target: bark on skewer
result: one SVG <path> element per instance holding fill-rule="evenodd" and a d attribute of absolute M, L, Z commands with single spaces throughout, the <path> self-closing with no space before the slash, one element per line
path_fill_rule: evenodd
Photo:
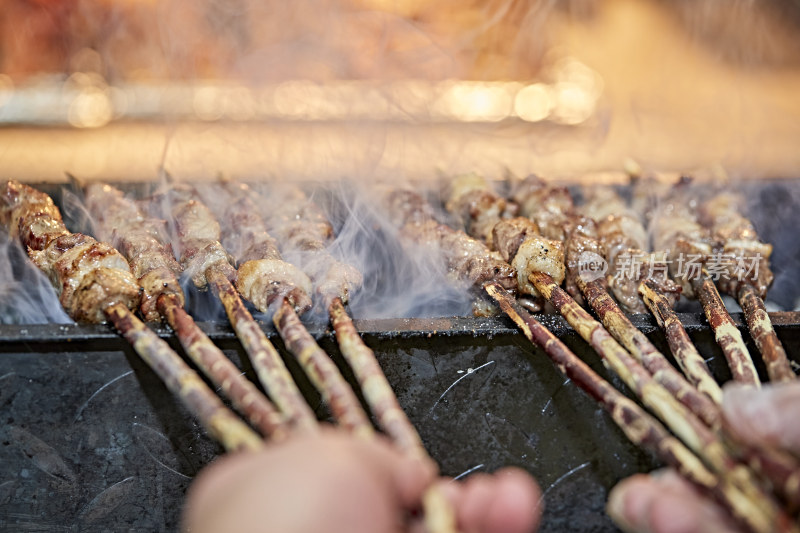
<path fill-rule="evenodd" d="M 230 322 L 247 353 L 260 381 L 285 418 L 290 430 L 312 432 L 318 429 L 317 420 L 293 380 L 280 355 L 266 336 L 245 306 L 231 280 L 236 278 L 236 270 L 231 266 L 229 257 L 219 241 L 220 231 L 218 224 L 206 206 L 194 199 L 192 190 L 175 186 L 170 191 L 152 199 L 148 204 L 159 216 L 172 218 L 182 268 L 190 275 L 193 282 L 200 289 L 210 286 L 223 305 Z M 270 288 L 281 292 L 285 288 L 284 284 L 277 283 Z M 247 288 L 252 289 L 262 287 L 257 280 Z"/>
<path fill-rule="evenodd" d="M 710 427 L 718 427 L 721 415 L 718 404 L 687 381 L 641 331 L 633 325 L 608 292 L 604 284 L 607 280 L 619 304 L 630 312 L 647 311 L 645 304 L 639 296 L 638 286 L 646 282 L 658 296 L 671 307 L 679 296 L 680 288 L 669 279 L 663 252 L 650 254 L 646 261 L 632 259 L 648 257 L 642 247 L 648 246 L 646 229 L 617 192 L 609 188 L 595 189 L 589 193 L 589 199 L 582 209 L 585 214 L 594 218 L 603 217 L 599 223 L 596 236 L 609 263 L 609 272 L 607 276 L 577 276 L 577 283 L 592 308 L 608 330 L 653 376 L 655 380 L 669 391 Z M 627 259 L 630 263 L 621 263 Z"/>
<path fill-rule="evenodd" d="M 259 450 L 263 445 L 263 440 L 228 409 L 202 380 L 167 344 L 135 317 L 129 309 L 121 304 L 113 304 L 103 310 L 108 318 L 143 359 L 159 376 L 171 392 L 176 395 L 201 422 L 211 437 L 222 444 L 227 451 L 247 450 Z"/>
<path fill-rule="evenodd" d="M 701 461 L 677 439 L 672 436 L 661 424 L 632 401 L 620 393 L 598 375 L 564 345 L 559 339 L 516 304 L 503 288 L 491 283 L 486 285 L 486 290 L 522 331 L 530 341 L 540 347 L 560 371 L 605 408 L 615 423 L 634 444 L 650 449 L 666 464 L 674 468 L 702 490 L 708 493 L 724 506 L 736 520 L 752 531 L 785 531 L 797 529 L 780 509 L 773 504 L 763 507 L 753 501 L 735 485 L 709 471 Z"/>
<path fill-rule="evenodd" d="M 399 449 L 406 453 L 422 457 L 428 457 L 418 433 L 403 411 L 372 350 L 363 342 L 344 307 L 351 293 L 361 287 L 363 275 L 350 265 L 339 262 L 327 251 L 334 229 L 320 209 L 298 189 L 290 189 L 272 197 L 259 196 L 246 185 L 228 183 L 225 188 L 234 198 L 241 217 L 246 216 L 250 222 L 251 233 L 264 236 L 275 235 L 283 251 L 299 255 L 299 266 L 312 279 L 315 292 L 327 309 L 343 356 L 352 369 L 366 401 L 381 427 Z M 442 533 L 456 531 L 455 518 L 452 506 L 435 486 L 423 495 L 423 510 L 426 527 L 429 532 Z M 299 321 L 285 302 L 273 318 L 292 337 L 296 337 L 311 350 L 316 350 L 307 333 L 298 326 Z M 269 214 L 265 219 L 259 216 L 251 198 L 256 198 Z M 367 433 L 357 420 L 346 424 L 354 431 Z M 286 327 L 286 321 L 294 322 L 294 326 Z M 297 346 L 298 353 L 303 353 L 303 348 Z M 247 248 L 239 243 L 238 248 Z"/>
<path fill-rule="evenodd" d="M 580 277 L 581 288 L 595 311 L 612 334 L 633 354 L 639 354 L 639 358 L 655 377 L 664 372 L 662 383 L 697 415 L 712 427 L 717 425 L 720 419 L 719 409 L 709 398 L 701 394 L 687 383 L 674 377 L 678 373 L 639 330 L 634 327 L 605 291 L 601 279 L 588 281 Z M 646 255 L 635 247 L 646 243 L 646 231 L 636 215 L 624 210 L 625 203 L 615 190 L 608 189 L 601 195 L 596 190 L 584 208 L 588 214 L 606 216 L 599 229 L 599 236 L 607 256 L 612 258 L 627 255 L 633 258 Z M 742 446 L 726 441 L 755 470 L 761 473 L 786 500 L 794 508 L 800 505 L 800 465 L 789 454 L 762 447 Z M 637 299 L 637 295 L 624 293 L 636 290 L 636 286 L 650 292 L 651 300 L 655 296 L 670 315 L 674 298 L 679 292 L 667 275 L 667 266 L 659 254 L 651 254 L 646 270 L 643 262 L 638 263 L 638 272 L 627 273 L 634 283 L 617 283 L 614 294 L 629 304 Z M 675 318 L 671 343 L 677 341 L 678 360 L 689 357 L 696 372 L 705 369 L 707 387 L 713 389 L 721 398 L 721 391 L 709 374 L 706 366 L 689 341 L 679 322 Z M 617 217 L 612 210 L 628 213 Z M 628 236 L 628 231 L 632 235 L 640 235 L 639 240 Z M 681 354 L 681 347 L 690 354 Z"/>
<path fill-rule="evenodd" d="M 717 472 L 725 476 L 731 474 L 734 482 L 754 498 L 766 501 L 771 497 L 758 486 L 759 482 L 747 468 L 735 462 L 721 441 L 704 423 L 716 427 L 720 420 L 719 407 L 689 384 L 683 377 L 627 319 L 605 289 L 602 277 L 588 283 L 579 275 L 576 282 L 606 325 L 631 353 L 639 357 L 637 363 L 621 346 L 565 292 L 558 287 L 564 269 L 553 268 L 553 263 L 562 264 L 556 244 L 540 237 L 528 235 L 518 250 L 503 243 L 511 235 L 494 231 L 494 245 L 515 255 L 513 264 L 517 267 L 519 277 L 521 268 L 535 289 L 554 305 L 583 338 L 593 346 L 606 364 L 681 438 Z M 557 234 L 557 224 L 563 224 L 564 235 L 569 233 L 571 203 L 565 201 L 569 194 L 559 188 L 552 189 L 536 177 L 525 179 L 515 199 L 523 206 L 523 213 L 547 213 L 539 222 L 550 224 L 550 234 Z M 481 191 L 481 198 L 492 198 L 487 182 L 481 186 L 473 176 L 454 178 L 447 207 L 451 209 L 461 209 L 484 222 L 497 218 L 496 214 L 480 217 L 480 207 L 475 205 L 476 189 Z M 614 254 L 636 252 L 629 247 L 638 244 L 619 234 L 626 228 L 636 230 L 637 221 L 631 216 L 619 221 L 610 216 L 606 219 L 609 237 L 605 247 Z M 591 236 L 588 225 L 582 232 L 582 243 L 590 242 Z M 619 284 L 616 291 L 636 290 L 635 285 Z M 652 276 L 663 288 L 665 280 Z M 639 300 L 635 292 L 627 301 Z M 463 182 L 470 184 L 465 195 Z M 777 473 L 792 475 L 790 470 Z M 645 235 L 644 229 L 639 227 L 639 233 Z M 554 281 L 551 274 L 561 277 Z M 554 192 L 553 197 L 546 193 L 550 190 Z M 492 204 L 483 200 L 482 205 Z"/>
<path fill-rule="evenodd" d="M 291 188 L 271 196 L 258 196 L 259 203 L 267 207 L 264 220 L 270 233 L 276 237 L 283 252 L 298 258 L 298 264 L 312 280 L 316 294 L 326 307 L 343 357 L 352 369 L 366 401 L 381 428 L 402 451 L 416 455 L 427 456 L 419 435 L 402 409 L 372 350 L 363 342 L 345 308 L 351 294 L 362 286 L 362 275 L 357 269 L 334 258 L 328 250 L 334 235 L 333 227 L 320 208 L 299 189 Z M 244 185 L 227 184 L 234 194 L 252 195 L 252 191 Z"/>
<path fill-rule="evenodd" d="M 620 343 L 652 374 L 654 381 L 666 389 L 707 425 L 718 426 L 720 418 L 719 408 L 707 397 L 696 390 L 625 316 L 606 290 L 603 276 L 587 282 L 580 272 L 581 256 L 587 252 L 596 253 L 601 250 L 592 222 L 574 213 L 570 193 L 562 187 L 553 187 L 533 176 L 523 181 L 514 196 L 515 201 L 520 203 L 522 215 L 538 215 L 537 225 L 544 227 L 550 235 L 561 236 L 569 241 L 566 247 L 570 255 L 566 262 L 572 269 L 570 278 L 598 314 L 603 324 Z M 465 213 L 475 219 L 481 220 L 484 233 L 490 231 L 485 227 L 495 221 L 493 242 L 496 248 L 502 250 L 505 258 L 511 258 L 519 276 L 529 277 L 520 286 L 530 285 L 530 276 L 537 271 L 553 276 L 558 283 L 565 277 L 563 256 L 558 257 L 558 243 L 541 238 L 532 231 L 527 232 L 522 243 L 517 245 L 521 238 L 501 229 L 508 223 L 499 219 L 499 209 L 487 214 L 481 214 L 482 206 L 497 203 L 490 201 L 497 197 L 487 182 L 472 175 L 455 177 L 451 183 L 447 204 L 448 210 Z M 633 216 L 624 214 L 608 215 L 601 223 L 603 234 L 608 237 L 603 244 L 610 263 L 615 264 L 620 255 L 637 253 L 633 247 L 646 245 L 646 232 Z M 616 295 L 632 306 L 634 301 L 640 301 L 634 284 L 628 283 L 625 279 L 613 286 Z M 606 193 L 597 204 L 607 211 L 592 210 L 591 216 L 601 216 L 623 208 L 623 203 L 612 201 L 617 197 Z M 476 205 L 475 197 L 485 199 Z M 558 262 L 560 269 L 550 264 Z"/>
<path fill-rule="evenodd" d="M 692 449 L 727 483 L 734 485 L 749 499 L 766 509 L 777 509 L 777 505 L 772 497 L 746 467 L 733 459 L 718 438 L 698 419 L 681 405 L 662 387 L 656 384 L 648 373 L 595 321 L 546 274 L 534 272 L 529 275 L 537 289 L 560 310 L 580 335 L 602 355 L 604 364 L 614 370 L 633 391 Z M 422 198 L 404 190 L 401 194 L 411 201 L 396 202 L 398 193 L 390 194 L 383 203 L 395 223 L 405 223 L 400 232 L 400 238 L 414 239 L 416 232 L 407 230 L 421 225 L 426 218 L 421 208 L 415 207 Z M 776 516 L 784 516 L 778 509 Z M 446 256 L 445 248 L 441 255 Z"/>
<path fill-rule="evenodd" d="M 711 230 L 715 250 L 727 263 L 728 267 L 722 274 L 718 282 L 720 289 L 738 300 L 744 312 L 749 330 L 764 360 L 770 380 L 778 382 L 795 380 L 797 377 L 792 369 L 784 349 L 773 328 L 763 302 L 768 288 L 772 282 L 774 277 L 769 266 L 769 257 L 772 251 L 772 246 L 759 241 L 755 229 L 750 221 L 741 214 L 741 196 L 723 193 L 704 203 L 699 210 L 701 222 Z M 748 266 L 741 261 L 757 259 L 753 273 L 748 273 Z"/>
<path fill-rule="evenodd" d="M 261 446 L 261 438 L 223 404 L 219 399 L 170 347 L 134 316 L 130 309 L 140 305 L 140 289 L 122 255 L 110 246 L 85 235 L 70 233 L 63 224 L 60 213 L 48 195 L 15 181 L 6 184 L 0 200 L 0 220 L 12 236 L 19 239 L 36 265 L 47 274 L 60 297 L 61 303 L 74 319 L 81 321 L 98 322 L 109 320 L 132 345 L 135 351 L 200 422 L 206 430 L 228 450 L 255 449 Z"/>
<path fill-rule="evenodd" d="M 696 349 L 679 319 L 673 310 L 671 302 L 661 293 L 658 286 L 646 280 L 639 285 L 639 292 L 643 300 L 664 332 L 672 353 L 684 373 L 697 389 L 707 395 L 717 404 L 722 404 L 722 389 L 712 375 L 705 361 Z"/>
<path fill-rule="evenodd" d="M 711 256 L 712 251 L 709 232 L 698 223 L 692 211 L 691 202 L 685 195 L 686 182 L 682 181 L 673 190 L 672 194 L 665 198 L 651 224 L 655 249 L 668 251 L 670 261 L 669 268 L 673 279 L 682 286 L 683 294 L 696 298 L 701 302 L 708 322 L 714 332 L 716 341 L 724 353 L 734 380 L 743 383 L 760 386 L 760 381 L 751 357 L 740 332 L 725 308 L 718 290 L 711 279 L 705 265 Z M 692 271 L 688 267 L 690 258 L 696 260 L 693 266 L 698 267 Z"/>
<path fill-rule="evenodd" d="M 271 403 L 210 340 L 183 308 L 184 298 L 178 279 L 181 269 L 173 257 L 171 247 L 165 244 L 165 230 L 163 221 L 149 217 L 140 210 L 136 202 L 126 198 L 121 191 L 107 184 L 94 183 L 85 187 L 85 203 L 95 222 L 95 228 L 99 237 L 112 243 L 127 257 L 133 273 L 144 290 L 141 307 L 142 315 L 151 320 L 164 319 L 171 326 L 186 352 L 197 366 L 230 399 L 234 406 L 263 436 L 278 439 L 287 436 L 284 419 Z"/>
<path fill-rule="evenodd" d="M 678 294 L 670 280 L 664 276 L 661 268 L 657 278 L 640 276 L 645 271 L 639 267 L 639 275 L 631 276 L 633 283 L 615 283 L 614 293 L 620 303 L 629 311 L 639 311 L 639 304 L 635 294 L 630 293 L 635 290 L 642 297 L 642 301 L 655 317 L 664 332 L 672 353 L 687 379 L 701 392 L 709 396 L 718 405 L 722 398 L 722 391 L 710 372 L 705 362 L 695 348 L 684 328 L 672 309 L 677 300 Z M 632 221 L 628 225 L 639 225 L 633 233 L 639 237 L 629 241 L 632 246 L 642 245 L 647 239 L 641 223 L 636 222 L 637 216 L 639 221 L 646 220 L 654 208 L 657 194 L 666 186 L 661 182 L 650 179 L 638 179 L 634 184 L 633 204 L 634 208 L 625 212 Z M 583 212 L 595 217 L 613 217 L 615 211 L 627 209 L 619 193 L 605 189 L 605 193 L 595 189 L 589 196 L 586 203 L 582 208 Z M 620 245 L 624 245 L 624 232 L 615 232 L 615 227 L 620 224 L 605 223 L 602 227 L 604 235 L 612 234 L 612 238 L 604 239 L 606 253 L 620 258 Z M 660 268 L 666 266 L 662 259 L 651 256 L 655 268 L 657 260 Z M 574 240 L 574 232 L 569 239 Z"/>
<path fill-rule="evenodd" d="M 295 309 L 302 313 L 311 307 L 311 283 L 308 277 L 297 267 L 283 260 L 276 241 L 268 232 L 258 209 L 250 196 L 243 194 L 237 197 L 216 186 L 210 192 L 216 200 L 202 205 L 200 190 L 187 191 L 187 195 L 212 218 L 209 222 L 215 225 L 215 235 L 219 237 L 219 220 L 227 229 L 223 245 L 234 254 L 233 260 L 240 265 L 236 288 L 262 312 L 275 310 L 272 319 L 287 348 L 297 359 L 339 424 L 356 434 L 371 436 L 373 429 L 365 412 L 353 391 L 329 356 L 321 349 L 300 320 Z"/>

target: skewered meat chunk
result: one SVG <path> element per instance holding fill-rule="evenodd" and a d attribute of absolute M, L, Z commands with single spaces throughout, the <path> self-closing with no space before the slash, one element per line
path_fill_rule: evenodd
<path fill-rule="evenodd" d="M 457 281 L 472 286 L 479 287 L 488 282 L 493 281 L 498 283 L 507 290 L 514 291 L 517 287 L 515 271 L 509 264 L 493 253 L 481 242 L 436 221 L 432 220 L 425 223 L 406 225 L 401 231 L 401 235 L 417 245 L 428 247 L 436 253 L 442 254 L 446 261 L 448 276 Z"/>
<path fill-rule="evenodd" d="M 692 204 L 686 197 L 680 184 L 669 197 L 665 198 L 653 218 L 651 223 L 653 239 L 655 249 L 667 251 L 668 257 L 670 274 L 675 282 L 679 284 L 683 294 L 690 298 L 696 298 L 692 279 L 696 275 L 685 268 L 688 260 L 695 259 L 699 268 L 705 263 L 712 252 L 708 231 L 697 222 L 692 212 Z"/>
<path fill-rule="evenodd" d="M 703 203 L 698 210 L 698 218 L 703 225 L 711 228 L 714 251 L 722 254 L 722 258 L 726 261 L 726 266 L 718 282 L 720 290 L 737 298 L 742 285 L 747 284 L 753 287 L 760 298 L 765 298 L 768 289 L 774 278 L 768 262 L 772 252 L 772 245 L 760 242 L 756 231 L 750 220 L 741 215 L 743 200 L 741 196 L 731 193 L 722 193 Z"/>
<path fill-rule="evenodd" d="M 537 176 L 531 175 L 523 180 L 517 187 L 512 200 L 520 206 L 520 213 L 536 222 L 542 235 L 550 239 L 564 241 L 566 237 L 565 228 L 569 214 L 573 211 L 572 196 L 565 187 L 559 187 L 550 185 Z"/>
<path fill-rule="evenodd" d="M 58 210 L 48 196 L 28 186 L 15 181 L 6 183 L 2 197 L 2 220 L 9 229 L 21 239 L 34 263 L 49 277 L 65 310 L 77 321 L 102 322 L 106 320 L 103 309 L 114 303 L 121 303 L 130 308 L 137 306 L 141 298 L 140 289 L 132 275 L 126 261 L 115 249 L 86 235 L 69 233 L 64 225 Z"/>
<path fill-rule="evenodd" d="M 239 267 L 236 285 L 238 291 L 262 312 L 266 312 L 273 303 L 280 303 L 285 297 L 295 308 L 305 311 L 311 307 L 310 293 L 312 288 L 310 279 L 296 267 L 280 259 L 266 259 L 262 260 L 249 260 Z"/>
<path fill-rule="evenodd" d="M 565 261 L 566 267 L 565 288 L 570 295 L 582 305 L 584 300 L 577 281 L 577 277 L 583 274 L 583 269 L 594 269 L 585 273 L 604 279 L 603 262 L 603 250 L 598 240 L 597 225 L 593 219 L 582 215 L 573 215 L 569 220 L 567 230 L 568 237 L 565 248 Z"/>
<path fill-rule="evenodd" d="M 145 217 L 135 202 L 126 199 L 120 190 L 105 184 L 89 184 L 85 190 L 85 200 L 87 208 L 95 218 L 97 234 L 101 240 L 111 242 L 125 257 L 129 258 L 132 272 L 143 290 L 140 312 L 147 321 L 157 321 L 162 317 L 157 308 L 157 300 L 160 295 L 173 295 L 182 306 L 184 301 L 184 296 L 178 280 L 181 273 L 181 267 L 174 258 L 171 246 L 163 244 L 166 238 L 165 223 L 149 217 Z"/>
<path fill-rule="evenodd" d="M 511 263 L 517 275 L 517 281 L 521 292 L 528 294 L 538 295 L 538 292 L 529 280 L 530 275 L 536 272 L 545 273 L 552 277 L 555 282 L 560 285 L 565 276 L 564 251 L 564 244 L 560 241 L 551 240 L 541 236 L 531 236 L 520 246 Z"/>
<path fill-rule="evenodd" d="M 352 265 L 339 261 L 327 250 L 334 234 L 332 226 L 318 205 L 307 197 L 300 189 L 291 187 L 274 191 L 265 197 L 260 197 L 260 202 L 267 206 L 270 214 L 265 220 L 270 232 L 276 235 L 283 251 L 311 278 L 316 293 L 327 307 L 334 298 L 340 298 L 345 305 L 352 294 L 363 285 L 363 277 L 360 271 Z"/>
<path fill-rule="evenodd" d="M 539 229 L 535 222 L 525 217 L 516 217 L 508 220 L 502 220 L 495 225 L 492 230 L 494 248 L 499 252 L 504 261 L 509 261 L 514 258 L 523 242 L 528 238 L 539 234 Z"/>
<path fill-rule="evenodd" d="M 218 201 L 210 202 L 228 230 L 222 242 L 224 248 L 232 253 L 239 266 L 236 286 L 240 293 L 264 313 L 275 303 L 280 303 L 285 297 L 298 312 L 302 313 L 311 308 L 311 281 L 303 271 L 294 265 L 284 261 L 278 247 L 278 241 L 267 232 L 264 219 L 259 215 L 260 211 L 249 194 L 227 194 L 217 186 L 206 192 L 217 195 L 223 194 L 224 205 Z"/>
<path fill-rule="evenodd" d="M 474 173 L 457 176 L 448 184 L 445 203 L 447 211 L 459 218 L 459 223 L 466 228 L 466 232 L 470 235 L 486 242 L 489 247 L 493 248 L 493 229 L 500 222 L 507 207 L 505 199 L 492 192 L 485 178 Z"/>

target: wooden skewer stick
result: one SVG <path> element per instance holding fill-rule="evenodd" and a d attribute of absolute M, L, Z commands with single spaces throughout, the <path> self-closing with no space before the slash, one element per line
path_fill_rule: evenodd
<path fill-rule="evenodd" d="M 109 185 L 96 183 L 83 185 L 73 176 L 69 176 L 72 182 L 83 189 L 85 203 L 93 218 L 98 235 L 112 240 L 125 256 L 144 291 L 140 311 L 144 319 L 157 320 L 165 319 L 173 329 L 185 351 L 202 372 L 230 399 L 237 410 L 266 437 L 281 439 L 287 435 L 284 419 L 267 398 L 259 391 L 200 329 L 183 307 L 184 299 L 178 278 L 180 267 L 174 258 L 170 247 L 166 246 L 159 232 L 153 230 L 160 227 L 162 221 L 147 216 L 135 201 L 128 198 L 118 189 Z"/>
<path fill-rule="evenodd" d="M 352 369 L 367 402 L 375 416 L 379 425 L 390 437 L 398 448 L 407 453 L 427 456 L 418 433 L 402 409 L 372 350 L 366 345 L 358 334 L 340 298 L 335 297 L 328 307 L 331 320 L 342 354 Z"/>
<path fill-rule="evenodd" d="M 296 357 L 338 422 L 349 431 L 357 435 L 368 437 L 372 436 L 374 432 L 364 410 L 351 388 L 344 379 L 339 370 L 331 359 L 319 346 L 302 323 L 291 305 L 285 299 L 273 316 L 273 321 L 287 347 Z"/>
<path fill-rule="evenodd" d="M 685 375 L 695 386 L 698 390 L 707 395 L 717 404 L 722 403 L 722 389 L 713 377 L 704 360 L 695 347 L 666 297 L 660 293 L 657 285 L 646 280 L 639 285 L 639 292 L 647 306 L 664 332 L 672 353 Z"/>
<path fill-rule="evenodd" d="M 691 385 L 667 360 L 641 331 L 634 326 L 612 298 L 599 279 L 587 281 L 578 275 L 576 281 L 581 291 L 606 328 L 652 375 L 654 380 L 671 393 L 704 423 L 713 428 L 719 427 L 721 415 L 718 405 Z"/>
<path fill-rule="evenodd" d="M 701 489 L 710 494 L 726 508 L 734 518 L 751 530 L 757 532 L 779 531 L 793 531 L 797 529 L 779 508 L 771 503 L 764 507 L 753 501 L 733 484 L 712 474 L 696 456 L 658 422 L 635 403 L 620 393 L 598 375 L 565 346 L 560 340 L 511 299 L 506 291 L 496 284 L 488 284 L 485 289 L 501 308 L 516 324 L 530 341 L 540 347 L 559 369 L 563 373 L 607 410 L 616 424 L 634 444 L 648 448 L 657 454 L 659 458 Z"/>
<path fill-rule="evenodd" d="M 705 461 L 715 473 L 728 479 L 754 500 L 764 505 L 774 505 L 773 500 L 750 469 L 734 459 L 718 437 L 692 413 L 681 404 L 664 388 L 655 382 L 650 374 L 596 321 L 546 274 L 535 271 L 529 278 L 536 288 L 567 320 L 570 324 L 597 352 L 606 366 L 616 373 L 631 390 L 640 398 L 644 405 L 650 409 L 692 450 Z"/>
<path fill-rule="evenodd" d="M 297 191 L 283 207 L 299 202 L 298 208 L 290 218 L 292 224 L 307 224 L 299 234 L 284 227 L 276 228 L 283 241 L 283 246 L 292 250 L 298 249 L 313 257 L 315 266 L 306 264 L 306 272 L 314 282 L 318 293 L 327 305 L 331 323 L 334 328 L 342 355 L 351 367 L 369 407 L 374 414 L 380 427 L 385 431 L 400 450 L 407 454 L 430 459 L 418 434 L 402 410 L 374 354 L 359 336 L 344 306 L 344 301 L 351 290 L 360 285 L 360 273 L 353 272 L 346 265 L 340 264 L 328 253 L 326 240 L 333 232 L 319 231 L 321 223 L 330 226 L 325 216 L 313 203 L 309 203 L 302 192 Z M 457 530 L 455 514 L 452 506 L 436 484 L 424 492 L 422 504 L 425 529 L 432 533 L 453 533 Z M 228 190 L 239 196 L 250 191 L 246 186 L 229 186 Z M 351 430 L 362 431 L 363 423 L 349 424 Z M 252 219 L 253 224 L 260 218 L 264 231 L 268 229 L 264 219 L 259 216 Z M 244 201 L 241 207 L 255 211 L 251 202 Z M 270 205 L 270 199 L 261 197 L 261 205 Z M 294 310 L 286 309 L 286 317 L 290 317 Z M 318 267 L 327 264 L 327 269 Z"/>
<path fill-rule="evenodd" d="M 200 378 L 167 344 L 135 317 L 129 309 L 121 304 L 114 304 L 103 310 L 107 317 L 147 364 L 152 368 L 165 384 L 198 419 L 212 437 L 223 445 L 226 450 L 231 451 L 260 449 L 263 445 L 262 439 L 240 419 L 232 413 Z"/>
<path fill-rule="evenodd" d="M 185 351 L 196 365 L 202 370 L 233 404 L 262 435 L 273 440 L 279 440 L 288 436 L 285 419 L 255 385 L 243 376 L 240 371 L 199 328 L 177 299 L 168 295 L 163 295 L 158 298 L 157 307 L 174 331 Z"/>
<path fill-rule="evenodd" d="M 352 321 L 339 297 L 334 297 L 328 307 L 330 317 L 342 355 L 352 369 L 367 402 L 379 425 L 389 436 L 395 445 L 406 454 L 424 458 L 429 458 L 418 433 L 402 409 L 372 350 L 366 345 L 358 334 Z M 426 531 L 433 533 L 448 533 L 457 531 L 455 515 L 452 506 L 435 484 L 423 494 L 423 509 Z"/>
<path fill-rule="evenodd" d="M 724 353 L 734 381 L 760 387 L 760 381 L 752 359 L 742 336 L 735 323 L 727 311 L 715 284 L 708 276 L 704 269 L 700 276 L 691 280 L 693 290 L 701 303 L 708 321 L 714 332 L 716 341 Z"/>
<path fill-rule="evenodd" d="M 738 299 L 743 311 L 752 337 L 765 363 L 769 379 L 774 382 L 787 382 L 796 380 L 797 376 L 792 369 L 784 348 L 777 336 L 763 302 L 753 286 L 749 284 L 743 284 L 739 290 Z"/>
<path fill-rule="evenodd" d="M 266 336 L 245 306 L 229 279 L 220 269 L 211 267 L 205 273 L 208 282 L 222 303 L 231 324 L 249 356 L 258 377 L 267 392 L 286 418 L 291 431 L 318 431 L 317 420 L 293 380 L 280 355 Z"/>

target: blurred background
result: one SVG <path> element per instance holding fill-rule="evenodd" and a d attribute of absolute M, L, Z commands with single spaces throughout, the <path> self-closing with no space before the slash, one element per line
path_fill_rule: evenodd
<path fill-rule="evenodd" d="M 348 177 L 433 177 L 436 171 L 479 170 L 493 177 L 534 172 L 567 180 L 591 171 L 593 180 L 619 179 L 596 171 L 617 170 L 631 157 L 647 169 L 689 171 L 698 168 L 717 169 L 709 174 L 751 178 L 800 176 L 800 2 L 796 0 L 428 0 L 0 0 L 0 166 L 5 176 L 34 181 L 63 180 L 65 170 L 85 179 L 152 180 L 162 165 L 179 178 L 209 179 L 223 172 L 234 177 L 308 180 Z"/>

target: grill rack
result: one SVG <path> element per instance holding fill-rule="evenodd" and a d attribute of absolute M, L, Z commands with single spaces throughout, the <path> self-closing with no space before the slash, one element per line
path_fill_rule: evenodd
<path fill-rule="evenodd" d="M 43 527 L 100 530 L 112 523 L 139 529 L 178 530 L 182 498 L 192 476 L 221 452 L 111 327 L 101 325 L 37 324 L 0 326 L 0 465 L 0 528 Z M 543 530 L 616 531 L 604 511 L 607 492 L 620 478 L 658 466 L 653 457 L 631 445 L 593 402 L 563 379 L 543 354 L 528 343 L 506 318 L 433 318 L 356 320 L 356 326 L 376 353 L 403 406 L 445 474 L 457 477 L 514 463 L 535 474 L 546 496 Z M 690 312 L 678 315 L 719 381 L 731 378 L 702 313 Z M 599 373 L 623 391 L 621 382 L 607 373 L 598 358 L 559 315 L 541 315 L 540 320 Z M 216 319 L 198 324 L 255 383 L 255 376 L 229 325 Z M 800 363 L 800 312 L 776 312 L 769 315 L 794 364 Z M 309 330 L 354 383 L 325 324 L 309 323 Z M 669 350 L 652 316 L 632 315 L 632 321 L 666 354 Z M 316 393 L 288 355 L 287 364 L 320 418 L 328 416 Z M 732 314 L 755 357 L 757 353 L 746 331 L 741 313 Z M 270 323 L 261 326 L 284 355 L 285 349 Z M 168 327 L 153 325 L 158 334 L 180 349 Z M 58 185 L 40 187 L 50 193 L 60 190 Z M 757 370 L 765 377 L 763 365 L 756 359 Z"/>

